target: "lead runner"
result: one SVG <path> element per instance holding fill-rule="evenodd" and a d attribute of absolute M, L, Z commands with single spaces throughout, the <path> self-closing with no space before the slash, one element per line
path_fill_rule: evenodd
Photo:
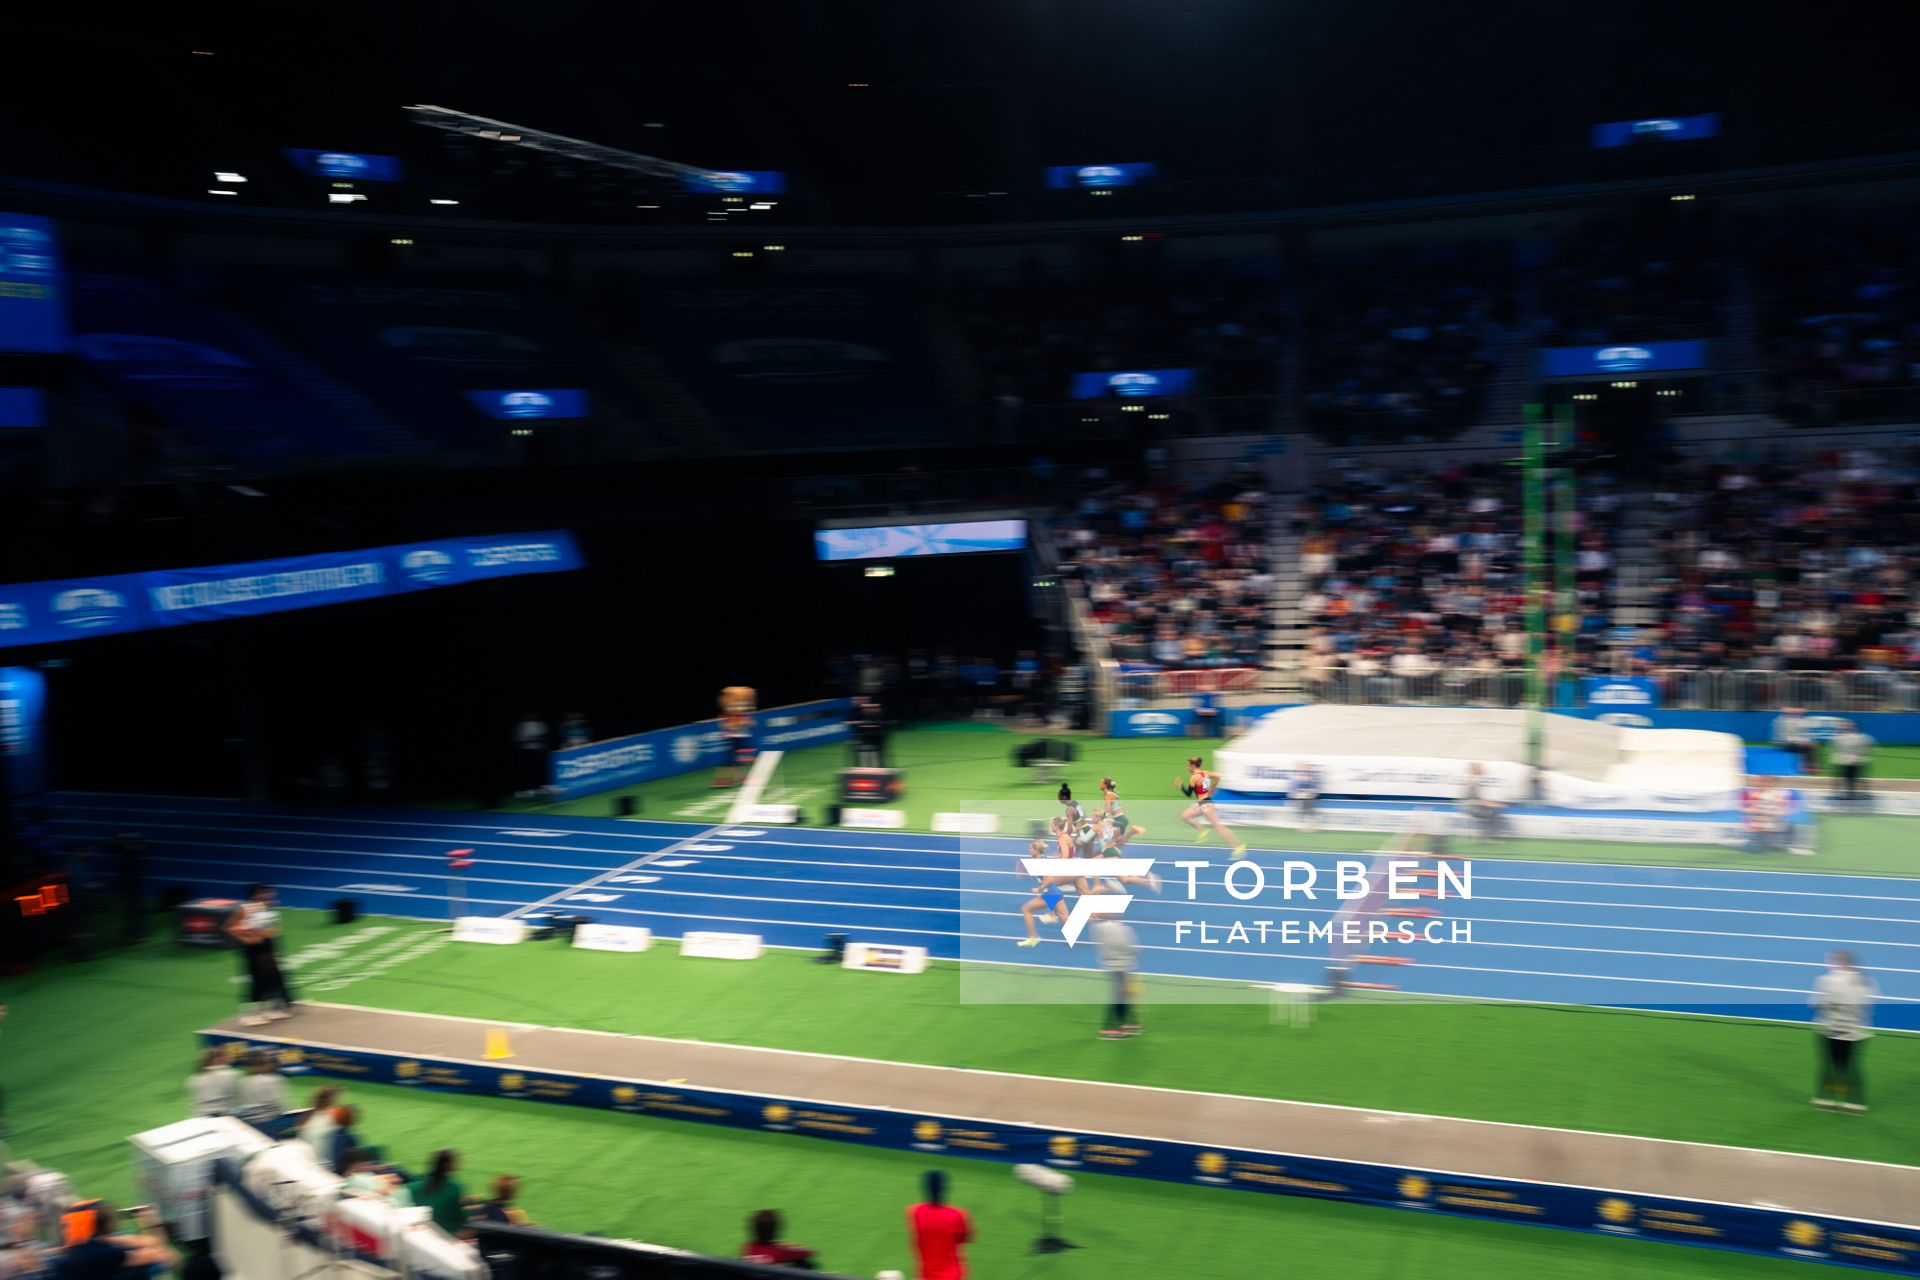
<path fill-rule="evenodd" d="M 1217 789 L 1219 774 L 1204 769 L 1202 756 L 1187 758 L 1188 778 L 1181 788 L 1183 794 L 1195 801 L 1181 814 L 1181 819 L 1198 832 L 1196 843 L 1204 842 L 1209 832 L 1209 827 L 1232 847 L 1232 855 L 1235 860 L 1245 857 L 1247 844 L 1239 841 L 1221 821 L 1215 812 L 1214 794 Z"/>

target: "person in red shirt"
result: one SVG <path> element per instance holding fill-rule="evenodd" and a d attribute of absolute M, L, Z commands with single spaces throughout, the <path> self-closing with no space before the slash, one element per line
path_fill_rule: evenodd
<path fill-rule="evenodd" d="M 762 1209 L 748 1218 L 749 1241 L 742 1245 L 739 1256 L 742 1260 L 771 1265 L 781 1265 L 810 1270 L 815 1269 L 814 1250 L 779 1242 L 782 1222 L 778 1210 Z"/>
<path fill-rule="evenodd" d="M 966 1273 L 963 1246 L 971 1241 L 971 1221 L 966 1211 L 945 1204 L 946 1181 L 944 1172 L 933 1170 L 926 1173 L 924 1180 L 925 1202 L 910 1207 L 907 1214 L 917 1259 L 917 1280 L 964 1280 Z"/>

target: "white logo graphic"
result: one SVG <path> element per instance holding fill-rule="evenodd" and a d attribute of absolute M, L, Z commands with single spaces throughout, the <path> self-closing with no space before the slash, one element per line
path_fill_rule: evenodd
<path fill-rule="evenodd" d="M 567 900 L 600 903 L 607 903 L 619 901 L 619 894 L 577 893 L 568 895 Z"/>
<path fill-rule="evenodd" d="M 1020 865 L 1027 874 L 1042 878 L 1085 877 L 1100 879 L 1145 877 L 1151 870 L 1155 859 L 1101 858 L 1089 859 L 1023 858 Z M 1115 916 L 1123 914 L 1133 899 L 1133 894 L 1113 894 L 1083 895 L 1076 898 L 1063 927 L 1063 938 L 1070 947 L 1076 943 L 1089 920 L 1095 916 Z"/>
<path fill-rule="evenodd" d="M 368 169 L 368 162 L 364 157 L 349 153 L 319 153 L 314 160 L 315 167 L 324 174 L 335 176 L 351 176 Z"/>
<path fill-rule="evenodd" d="M 1595 354 L 1596 366 L 1603 371 L 1630 371 L 1652 360 L 1654 354 L 1646 348 L 1637 346 L 1613 346 L 1599 349 Z"/>
<path fill-rule="evenodd" d="M 0 631 L 25 629 L 28 624 L 24 606 L 14 603 L 0 602 Z"/>
<path fill-rule="evenodd" d="M 554 404 L 553 398 L 540 392 L 525 391 L 504 394 L 500 401 L 502 411 L 508 418 L 539 418 L 547 416 L 547 412 Z"/>
<path fill-rule="evenodd" d="M 1108 380 L 1108 387 L 1117 394 L 1123 396 L 1151 395 L 1157 392 L 1162 384 L 1160 378 L 1152 374 L 1143 372 L 1127 372 L 1111 375 Z"/>
<path fill-rule="evenodd" d="M 1590 696 L 1590 702 L 1595 705 L 1630 706 L 1646 706 L 1652 702 L 1652 692 L 1641 686 L 1628 683 L 1609 683 L 1596 686 Z"/>
<path fill-rule="evenodd" d="M 703 753 L 704 745 L 702 737 L 695 735 L 679 735 L 674 738 L 670 748 L 673 759 L 679 764 L 690 765 L 699 760 Z"/>
<path fill-rule="evenodd" d="M 1135 712 L 1129 718 L 1128 724 L 1136 732 L 1148 735 L 1156 735 L 1172 733 L 1181 728 L 1182 722 L 1179 716 L 1163 712 Z"/>
<path fill-rule="evenodd" d="M 1635 713 L 1614 712 L 1595 717 L 1597 722 L 1623 727 L 1652 728 L 1655 722 L 1649 717 Z"/>
<path fill-rule="evenodd" d="M 416 582 L 429 583 L 444 580 L 454 572 L 455 560 L 451 555 L 435 549 L 424 548 L 408 552 L 401 559 L 401 570 L 406 577 Z"/>
<path fill-rule="evenodd" d="M 115 625 L 120 621 L 128 607 L 125 598 L 111 590 L 92 588 L 79 588 L 60 593 L 53 598 L 52 608 L 57 620 L 63 625 L 80 629 L 91 629 Z"/>

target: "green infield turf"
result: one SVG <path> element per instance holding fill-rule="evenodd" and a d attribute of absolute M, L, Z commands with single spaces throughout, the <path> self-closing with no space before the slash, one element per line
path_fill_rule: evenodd
<path fill-rule="evenodd" d="M 1147 1037 L 1119 1043 L 1092 1039 L 1093 1012 L 1072 1007 L 958 1008 L 950 965 L 913 980 L 840 971 L 782 952 L 751 964 L 682 960 L 669 946 L 635 957 L 529 944 L 511 949 L 433 944 L 433 926 L 379 919 L 336 927 L 317 913 L 289 912 L 284 949 L 299 984 L 337 1001 L 1050 1073 L 1440 1110 L 1640 1131 L 1676 1124 L 1690 1136 L 1874 1158 L 1910 1158 L 1920 1133 L 1901 1119 L 1920 1079 L 1915 1040 L 1877 1039 L 1868 1062 L 1888 1105 L 1859 1119 L 1811 1111 L 1802 1097 L 1811 1054 L 1804 1029 L 1729 1022 L 1580 1014 L 1545 1009 L 1338 1007 L 1309 1032 L 1267 1026 L 1261 1009 L 1209 1007 L 1155 1010 Z M 444 1145 L 461 1149 L 470 1192 L 501 1171 L 526 1178 L 525 1206 L 538 1222 L 723 1254 L 738 1247 L 746 1213 L 770 1205 L 786 1212 L 790 1238 L 821 1248 L 825 1266 L 855 1275 L 911 1268 L 899 1216 L 924 1168 L 942 1167 L 979 1224 L 974 1273 L 983 1276 L 1215 1275 L 1694 1277 L 1784 1275 L 1793 1262 L 1302 1199 L 1086 1175 L 1069 1202 L 1068 1235 L 1087 1248 L 1051 1259 L 1025 1255 L 1037 1225 L 1035 1196 L 1001 1166 L 535 1103 L 445 1096 L 353 1083 L 365 1135 L 416 1166 Z M 0 1061 L 14 1154 L 69 1173 L 82 1191 L 125 1200 L 134 1193 L 126 1136 L 182 1117 L 196 1028 L 232 1012 L 234 957 L 154 942 L 0 981 L 0 999 L 11 1006 Z"/>
<path fill-rule="evenodd" d="M 924 976 L 896 977 L 815 964 L 806 953 L 774 951 L 756 962 L 681 959 L 671 942 L 640 955 L 579 951 L 552 940 L 501 948 L 450 943 L 436 925 L 379 918 L 334 926 L 319 912 L 290 912 L 284 952 L 302 998 L 413 1011 L 869 1057 L 1575 1128 L 1903 1163 L 1920 1163 L 1920 1035 L 1880 1035 L 1866 1053 L 1875 1111 L 1852 1117 L 1810 1107 L 1815 1044 L 1810 1029 L 1792 1024 L 1535 1005 L 1380 1000 L 1324 1004 L 1310 1029 L 1273 1025 L 1265 1005 L 1163 1003 L 1192 993 L 1149 982 L 1146 1035 L 1122 1043 L 1097 1038 L 1099 976 L 1010 970 L 1004 973 L 1087 984 L 1087 1005 L 961 1004 L 958 966 L 937 962 Z M 179 1035 L 140 1039 L 166 1053 L 174 1076 L 185 1078 L 189 1032 L 232 1012 L 234 957 L 152 942 L 85 965 L 57 969 L 24 983 L 4 1042 L 11 1064 L 0 1077 L 11 1094 L 24 1053 L 54 1047 L 33 1022 L 99 984 L 107 1007 L 166 1008 Z M 118 1033 L 91 1042 L 105 1052 Z"/>
<path fill-rule="evenodd" d="M 1022 833 L 1028 820 L 1057 814 L 1052 786 L 1012 763 L 1017 746 L 1038 736 L 987 722 L 960 721 L 899 731 L 889 739 L 889 763 L 905 771 L 908 790 L 897 806 L 906 812 L 909 830 L 929 830 L 936 811 L 993 813 L 1006 833 Z M 1575 840 L 1458 841 L 1462 849 L 1481 857 L 1903 875 L 1920 874 L 1912 833 L 1920 828 L 1913 819 L 1875 815 L 1820 816 L 1816 856 L 1758 855 L 1716 846 L 1610 843 Z M 1216 739 L 1113 739 L 1073 736 L 1078 759 L 1060 773 L 1087 802 L 1096 800 L 1101 776 L 1115 777 L 1133 820 L 1148 828 L 1150 838 L 1185 840 L 1189 832 L 1177 817 L 1188 802 L 1179 793 L 1185 756 L 1211 753 L 1223 745 Z M 552 805 L 515 801 L 508 811 L 610 816 L 621 797 L 632 797 L 645 818 L 700 822 L 722 821 L 733 793 L 712 787 L 713 771 L 702 771 Z M 799 805 L 806 823 L 818 824 L 835 796 L 836 773 L 849 762 L 846 748 L 831 745 L 785 753 L 762 800 Z M 1255 847 L 1346 853 L 1377 849 L 1387 837 L 1365 832 L 1298 833 L 1293 830 L 1246 827 L 1238 833 Z"/>

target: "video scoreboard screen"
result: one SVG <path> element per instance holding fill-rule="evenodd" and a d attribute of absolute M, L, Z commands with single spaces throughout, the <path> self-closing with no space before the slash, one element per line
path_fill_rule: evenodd
<path fill-rule="evenodd" d="M 1136 185 L 1153 177 L 1157 172 L 1157 166 L 1149 162 L 1050 166 L 1045 170 L 1045 186 L 1051 189 L 1107 189 Z"/>
<path fill-rule="evenodd" d="M 1083 399 L 1153 397 L 1186 395 L 1192 390 L 1195 373 L 1189 368 L 1086 372 L 1075 373 L 1070 388 L 1071 399 Z"/>
<path fill-rule="evenodd" d="M 734 195 L 767 195 L 784 193 L 787 189 L 787 177 L 785 171 L 741 170 L 714 170 L 684 180 L 689 191 Z"/>
<path fill-rule="evenodd" d="M 1610 148 L 1701 139 L 1717 136 L 1720 132 L 1720 118 L 1718 112 L 1674 117 L 1660 117 L 1595 124 L 1591 130 L 1591 145 L 1595 148 Z"/>
<path fill-rule="evenodd" d="M 1022 550 L 1027 546 L 1027 521 L 1020 519 L 932 524 L 819 529 L 815 536 L 817 558 L 823 562 Z"/>

